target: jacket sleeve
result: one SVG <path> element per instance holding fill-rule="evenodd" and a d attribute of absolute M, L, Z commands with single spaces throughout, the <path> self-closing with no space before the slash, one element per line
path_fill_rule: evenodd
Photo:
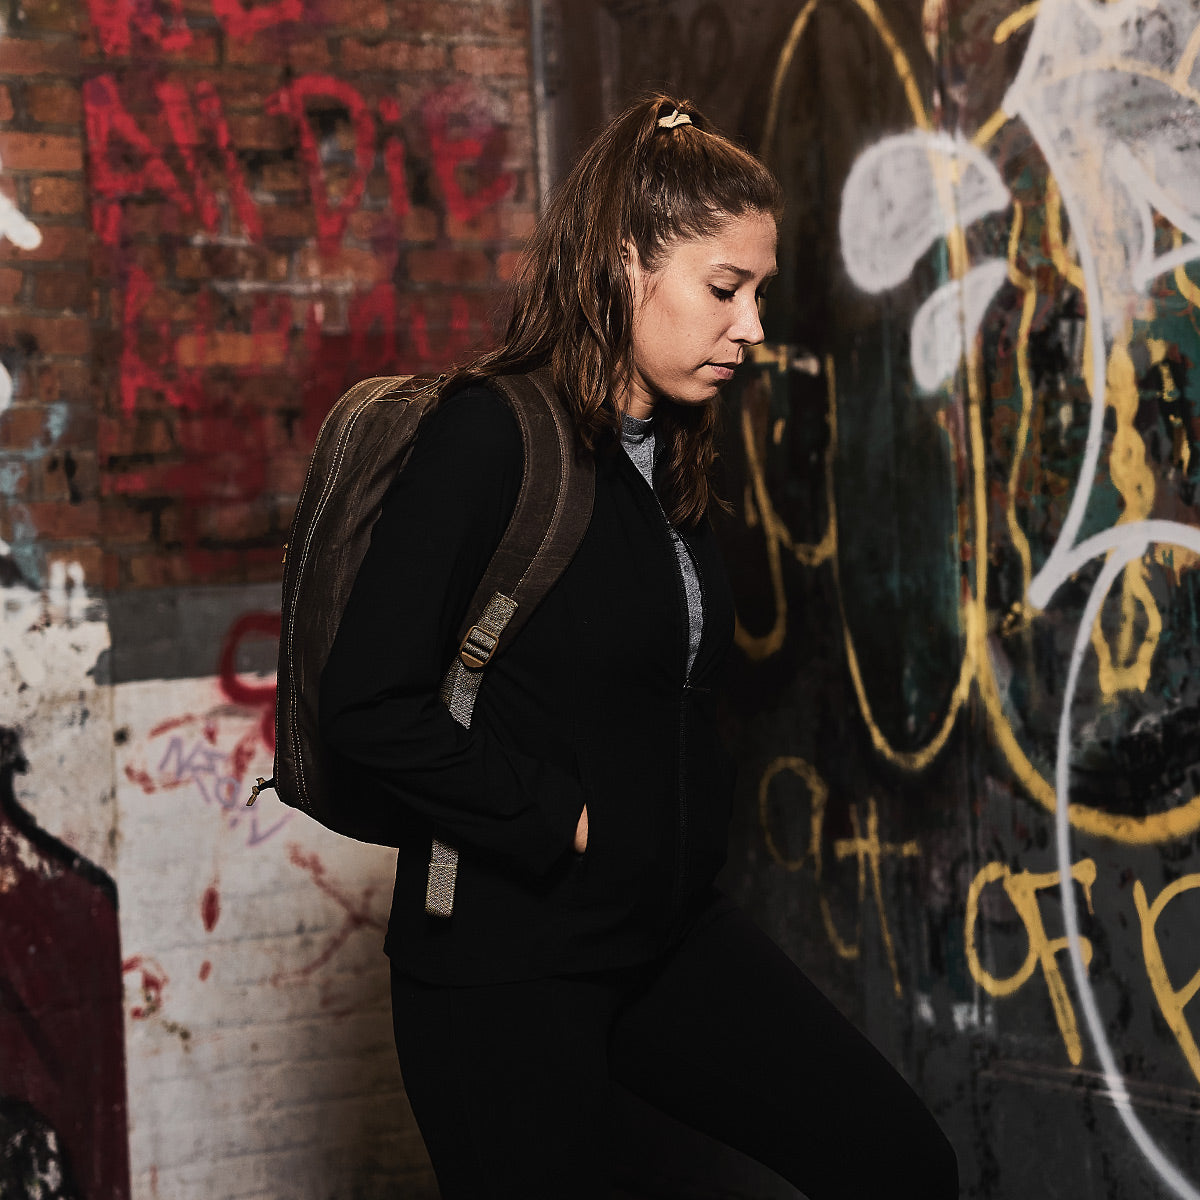
<path fill-rule="evenodd" d="M 469 603 L 514 509 L 523 470 L 523 447 L 519 428 L 505 401 L 484 387 L 473 387 L 447 399 L 422 425 L 409 459 L 386 498 L 321 679 L 319 710 L 322 735 L 328 747 L 358 768 L 378 786 L 362 803 L 397 803 L 426 818 L 438 837 L 459 848 L 476 847 L 541 875 L 570 848 L 584 799 L 579 781 L 553 765 L 506 747 L 477 723 L 465 730 L 453 720 L 439 696 L 441 681 L 457 645 L 457 634 Z"/>

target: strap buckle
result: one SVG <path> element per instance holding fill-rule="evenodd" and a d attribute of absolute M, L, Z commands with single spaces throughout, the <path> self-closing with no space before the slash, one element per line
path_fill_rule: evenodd
<path fill-rule="evenodd" d="M 498 645 L 499 635 L 478 624 L 469 629 L 460 646 L 459 656 L 464 665 L 470 669 L 481 670 L 488 664 Z"/>

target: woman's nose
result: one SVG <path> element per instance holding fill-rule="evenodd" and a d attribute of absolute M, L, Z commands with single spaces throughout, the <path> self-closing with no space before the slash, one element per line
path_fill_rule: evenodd
<path fill-rule="evenodd" d="M 765 337 L 760 318 L 757 297 L 742 304 L 735 327 L 731 332 L 732 340 L 749 345 L 756 345 L 762 343 Z"/>

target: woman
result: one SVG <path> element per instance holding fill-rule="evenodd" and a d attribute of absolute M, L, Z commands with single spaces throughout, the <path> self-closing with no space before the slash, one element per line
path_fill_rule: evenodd
<path fill-rule="evenodd" d="M 757 308 L 774 266 L 780 188 L 762 163 L 712 130 L 690 106 L 655 95 L 626 110 L 599 135 L 557 192 L 527 249 L 504 344 L 452 380 L 385 503 L 321 683 L 322 730 L 359 802 L 387 813 L 401 848 L 386 949 L 392 960 L 394 1024 L 403 1077 L 445 1199 L 606 1196 L 609 1082 L 615 1080 L 679 1118 L 763 1161 L 814 1199 L 911 1195 L 940 1200 L 957 1195 L 955 1155 L 912 1090 L 774 945 L 712 887 L 724 859 L 733 770 L 716 734 L 711 686 L 732 639 L 733 603 L 706 515 L 719 389 L 763 335 Z M 596 476 L 592 522 L 573 561 L 519 635 L 488 669 L 467 731 L 453 721 L 437 697 L 466 607 L 512 512 L 522 470 L 522 441 L 513 416 L 486 379 L 548 365 Z M 423 896 L 431 835 L 460 849 L 454 916 L 426 917 Z"/>

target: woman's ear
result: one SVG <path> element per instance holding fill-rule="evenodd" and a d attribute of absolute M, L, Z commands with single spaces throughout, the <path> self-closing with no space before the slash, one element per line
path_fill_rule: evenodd
<path fill-rule="evenodd" d="M 642 294 L 643 283 L 645 272 L 635 245 L 630 240 L 624 239 L 621 245 L 621 256 L 626 275 L 635 303 Z"/>

